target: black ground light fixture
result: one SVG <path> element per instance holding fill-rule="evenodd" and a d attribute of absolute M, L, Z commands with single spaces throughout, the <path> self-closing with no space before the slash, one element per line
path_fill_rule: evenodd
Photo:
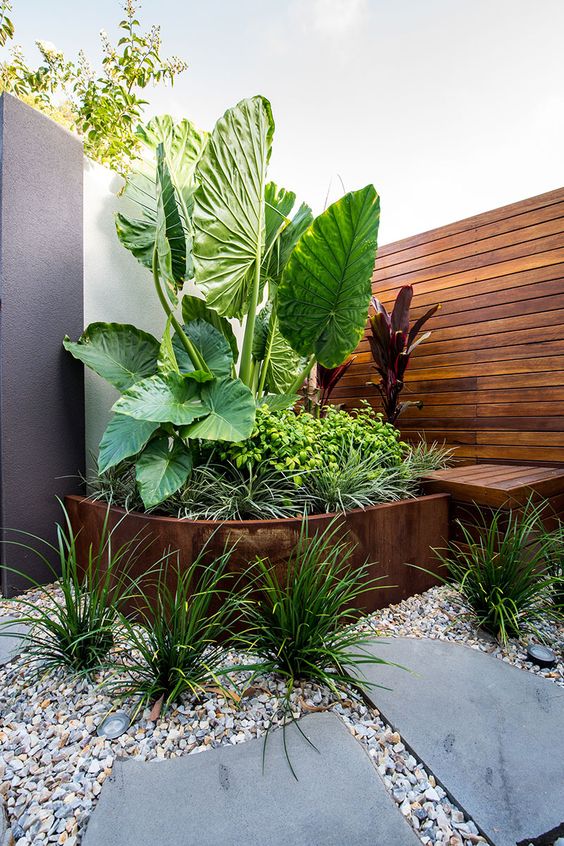
<path fill-rule="evenodd" d="M 527 655 L 530 661 L 542 668 L 551 668 L 555 666 L 556 662 L 556 656 L 553 650 L 543 645 L 530 642 L 527 647 Z"/>

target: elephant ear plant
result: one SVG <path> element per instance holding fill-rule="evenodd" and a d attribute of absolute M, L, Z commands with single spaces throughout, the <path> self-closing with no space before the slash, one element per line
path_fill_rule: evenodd
<path fill-rule="evenodd" d="M 288 408 L 316 360 L 329 368 L 340 364 L 360 341 L 368 306 L 379 219 L 379 199 L 373 185 L 346 195 L 314 220 L 305 203 L 295 210 L 296 196 L 266 180 L 275 127 L 269 102 L 258 95 L 228 110 L 208 137 L 186 120 L 177 125 L 167 116 L 155 119 L 137 133 L 151 156 L 131 174 L 123 191 L 130 207 L 116 217 L 119 241 L 151 272 L 156 294 L 168 320 L 162 341 L 128 324 L 92 323 L 76 343 L 65 337 L 65 348 L 122 392 L 100 445 L 99 470 L 102 474 L 126 459 L 136 458 L 136 481 L 145 507 L 154 507 L 178 491 L 189 479 L 200 441 L 243 441 L 252 434 L 256 407 L 266 402 L 271 408 Z M 231 320 L 243 323 L 240 355 Z M 205 298 L 181 292 L 190 280 Z"/>
<path fill-rule="evenodd" d="M 381 378 L 376 386 L 381 396 L 387 421 L 394 424 L 402 412 L 411 406 L 422 407 L 422 401 L 413 401 L 399 402 L 399 396 L 404 386 L 404 376 L 412 353 L 416 347 L 430 336 L 431 332 L 426 332 L 417 337 L 423 326 L 440 308 L 440 304 L 433 306 L 410 327 L 410 308 L 413 295 L 412 285 L 401 287 L 390 315 L 385 307 L 376 297 L 372 297 L 372 302 L 375 312 L 370 318 L 370 327 L 369 342 L 376 369 Z"/>

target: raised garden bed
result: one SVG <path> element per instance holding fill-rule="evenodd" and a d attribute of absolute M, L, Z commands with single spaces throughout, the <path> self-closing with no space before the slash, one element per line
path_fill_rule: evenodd
<path fill-rule="evenodd" d="M 381 582 L 389 587 L 368 591 L 363 598 L 363 608 L 370 612 L 424 591 L 440 581 L 431 574 L 409 566 L 413 564 L 438 573 L 440 565 L 432 550 L 445 545 L 448 533 L 448 494 L 436 494 L 351 511 L 338 518 L 354 546 L 353 563 L 361 566 L 366 560 L 373 562 L 368 572 L 369 578 L 384 577 Z M 164 552 L 178 550 L 180 566 L 188 566 L 206 542 L 211 555 L 221 555 L 226 547 L 236 544 L 230 562 L 230 570 L 235 573 L 244 573 L 257 556 L 269 559 L 279 567 L 284 567 L 299 537 L 302 526 L 302 518 L 289 518 L 276 520 L 214 521 L 194 521 L 125 510 L 117 507 L 110 507 L 109 524 L 113 531 L 113 544 L 118 546 L 135 537 L 144 539 L 143 548 L 132 567 L 131 574 L 137 576 L 148 570 Z M 78 496 L 68 496 L 65 501 L 77 539 L 78 555 L 84 562 L 90 544 L 97 546 L 108 507 L 106 503 Z M 336 517 L 333 513 L 308 517 L 310 532 L 323 532 Z"/>

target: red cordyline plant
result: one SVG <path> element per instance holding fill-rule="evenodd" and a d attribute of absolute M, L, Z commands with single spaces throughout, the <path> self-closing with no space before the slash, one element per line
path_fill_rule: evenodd
<path fill-rule="evenodd" d="M 353 356 L 345 362 L 333 368 L 326 368 L 318 362 L 317 367 L 317 384 L 319 392 L 319 404 L 321 408 L 327 405 L 331 395 L 336 386 L 355 360 L 357 356 Z"/>
<path fill-rule="evenodd" d="M 428 331 L 417 337 L 424 324 L 430 319 L 441 306 L 439 304 L 432 307 L 410 327 L 409 315 L 413 292 L 412 285 L 401 287 L 398 294 L 391 315 L 376 297 L 372 297 L 372 302 L 375 312 L 370 318 L 370 329 L 369 340 L 372 356 L 381 379 L 376 385 L 382 397 L 384 412 L 388 422 L 394 423 L 405 409 L 411 406 L 422 407 L 422 401 L 413 401 L 399 402 L 399 396 L 404 386 L 404 376 L 413 350 L 430 335 Z"/>

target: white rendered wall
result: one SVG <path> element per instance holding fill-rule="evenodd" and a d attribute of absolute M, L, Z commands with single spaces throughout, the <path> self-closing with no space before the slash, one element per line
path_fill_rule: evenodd
<path fill-rule="evenodd" d="M 165 319 L 152 284 L 150 271 L 142 266 L 119 242 L 115 231 L 114 213 L 118 208 L 123 211 L 125 207 L 124 201 L 115 197 L 122 184 L 121 178 L 108 169 L 85 159 L 84 168 L 84 314 L 85 326 L 96 321 L 130 323 L 159 337 L 164 329 Z M 87 465 L 91 466 L 91 453 L 97 455 L 98 445 L 110 416 L 110 408 L 119 395 L 115 389 L 85 366 L 85 396 Z"/>

